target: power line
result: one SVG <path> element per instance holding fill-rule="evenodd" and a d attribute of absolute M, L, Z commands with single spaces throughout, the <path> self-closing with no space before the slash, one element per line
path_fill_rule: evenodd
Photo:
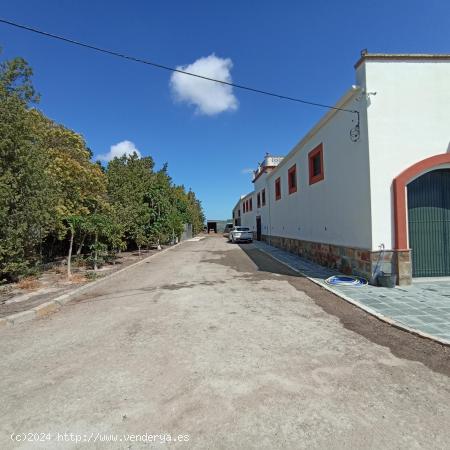
<path fill-rule="evenodd" d="M 44 36 L 103 53 L 118 57 L 164 70 L 187 75 L 213 82 L 256 93 L 313 106 L 352 113 L 357 114 L 357 122 L 359 125 L 359 111 L 346 109 L 320 103 L 305 100 L 258 89 L 213 78 L 189 72 L 132 56 L 124 54 L 111 50 L 102 48 L 89 44 L 71 39 L 65 37 L 40 30 L 29 26 L 23 25 L 4 19 L 0 19 L 0 23 L 8 25 Z"/>

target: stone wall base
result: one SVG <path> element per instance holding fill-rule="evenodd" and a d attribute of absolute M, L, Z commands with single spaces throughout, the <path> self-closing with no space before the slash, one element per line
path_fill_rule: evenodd
<path fill-rule="evenodd" d="M 374 251 L 357 248 L 334 245 L 275 236 L 262 235 L 262 240 L 274 246 L 308 259 L 321 265 L 335 269 L 342 273 L 364 277 L 372 284 L 374 284 L 373 276 L 378 266 L 381 271 L 397 275 L 397 284 L 402 285 L 412 284 L 411 259 L 410 250 L 396 250 Z"/>

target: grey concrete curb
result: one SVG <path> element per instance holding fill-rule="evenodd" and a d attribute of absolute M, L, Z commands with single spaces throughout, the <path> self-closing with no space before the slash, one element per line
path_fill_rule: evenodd
<path fill-rule="evenodd" d="M 282 260 L 273 255 L 269 252 L 261 248 L 257 249 L 261 251 L 287 267 L 313 282 L 317 285 L 361 309 L 380 320 L 389 324 L 397 328 L 419 336 L 428 339 L 435 341 L 446 346 L 450 346 L 450 341 L 449 341 L 407 326 L 389 317 L 379 313 L 363 304 L 332 288 L 323 282 L 309 276 Z"/>
<path fill-rule="evenodd" d="M 65 304 L 72 300 L 72 297 L 83 291 L 87 290 L 93 286 L 96 286 L 128 270 L 146 262 L 147 260 L 155 257 L 173 249 L 188 241 L 186 240 L 164 249 L 130 265 L 97 280 L 85 284 L 66 293 L 61 295 L 50 301 L 39 305 L 31 309 L 0 318 L 0 328 L 7 326 L 12 326 L 35 319 L 45 317 L 57 311 Z"/>

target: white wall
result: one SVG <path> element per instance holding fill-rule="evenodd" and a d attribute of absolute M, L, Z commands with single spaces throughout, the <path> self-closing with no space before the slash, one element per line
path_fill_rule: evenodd
<path fill-rule="evenodd" d="M 355 115 L 345 112 L 338 112 L 311 139 L 296 149 L 295 154 L 285 160 L 282 165 L 268 176 L 270 190 L 271 234 L 304 240 L 371 249 L 370 197 L 369 176 L 366 131 L 363 126 L 360 140 L 356 143 L 352 142 L 349 135 Z M 309 186 L 308 153 L 321 143 L 323 144 L 324 171 L 325 179 Z M 289 195 L 287 180 L 288 170 L 294 163 L 297 167 L 297 192 Z M 282 198 L 276 202 L 274 196 L 274 180 L 281 175 Z M 346 109 L 359 109 L 360 103 L 354 99 L 345 105 Z"/>
<path fill-rule="evenodd" d="M 252 231 L 256 231 L 256 195 L 252 192 L 241 199 L 240 203 L 241 217 L 241 226 L 248 227 Z M 244 209 L 243 205 L 246 200 L 250 199 L 252 197 L 252 205 L 253 207 L 251 211 L 244 213 Z"/>
<path fill-rule="evenodd" d="M 376 92 L 376 96 L 370 95 L 367 108 L 368 122 L 373 233 L 373 245 L 376 249 L 380 243 L 384 243 L 388 249 L 394 246 L 392 180 L 412 164 L 431 156 L 448 152 L 450 141 L 450 62 L 392 61 L 368 61 L 363 63 L 358 70 L 357 77 L 362 77 L 365 70 L 367 92 Z"/>
<path fill-rule="evenodd" d="M 268 207 L 269 195 L 268 191 L 267 180 L 269 173 L 263 173 L 254 183 L 254 203 L 255 207 L 254 222 L 254 231 L 256 231 L 256 217 L 259 216 L 261 217 L 261 230 L 262 234 L 269 234 L 268 222 L 269 224 Z M 257 194 L 262 192 L 264 188 L 266 192 L 266 206 L 257 208 Z M 261 204 L 262 202 L 262 196 L 261 198 Z"/>
<path fill-rule="evenodd" d="M 249 214 L 245 226 L 253 225 L 258 214 L 262 219 L 262 233 L 310 241 L 365 248 L 372 248 L 371 231 L 369 169 L 368 163 L 367 134 L 364 119 L 362 122 L 361 137 L 358 143 L 351 142 L 349 133 L 354 124 L 355 115 L 345 112 L 336 112 L 327 123 L 308 139 L 303 139 L 283 161 L 279 166 L 270 173 L 259 178 L 255 183 L 254 205 L 256 205 L 256 194 L 265 186 L 266 192 L 266 206 L 257 210 L 255 214 Z M 320 143 L 323 143 L 324 167 L 325 179 L 309 186 L 308 153 Z M 288 170 L 294 163 L 297 167 L 297 192 L 289 195 L 287 180 Z M 356 92 L 344 106 L 347 110 L 364 108 Z M 282 199 L 275 201 L 274 183 L 277 177 L 281 177 Z"/>
<path fill-rule="evenodd" d="M 376 250 L 382 242 L 388 249 L 394 246 L 392 180 L 411 165 L 430 156 L 450 152 L 450 62 L 410 61 L 382 61 L 366 60 L 356 70 L 356 81 L 366 93 L 352 95 L 343 107 L 361 111 L 361 137 L 358 143 L 351 142 L 349 134 L 354 116 L 344 112 L 335 113 L 322 127 L 314 128 L 289 154 L 273 172 L 260 176 L 255 183 L 253 195 L 253 212 L 244 214 L 241 202 L 241 224 L 256 232 L 256 216 L 261 215 L 263 234 Z M 310 186 L 308 168 L 308 152 L 322 142 L 324 149 L 324 165 L 325 179 Z M 293 164 L 297 164 L 298 192 L 288 195 L 287 171 Z M 282 200 L 274 200 L 274 180 L 281 176 Z M 257 209 L 256 194 L 266 187 L 266 206 Z"/>

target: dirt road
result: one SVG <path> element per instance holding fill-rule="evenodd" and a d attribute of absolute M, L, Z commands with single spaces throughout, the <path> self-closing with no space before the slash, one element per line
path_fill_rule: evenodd
<path fill-rule="evenodd" d="M 275 449 L 279 448 L 374 449 L 448 449 L 450 438 L 450 356 L 448 349 L 387 326 L 288 270 L 249 245 L 231 245 L 216 236 L 187 242 L 92 289 L 51 317 L 0 330 L 0 387 L 3 399 L 0 414 L 0 448 L 114 448 Z M 162 445 L 160 434 L 169 434 L 180 441 Z M 39 436 L 21 435 L 21 433 L 50 433 Z M 88 441 L 75 444 L 75 437 Z"/>

